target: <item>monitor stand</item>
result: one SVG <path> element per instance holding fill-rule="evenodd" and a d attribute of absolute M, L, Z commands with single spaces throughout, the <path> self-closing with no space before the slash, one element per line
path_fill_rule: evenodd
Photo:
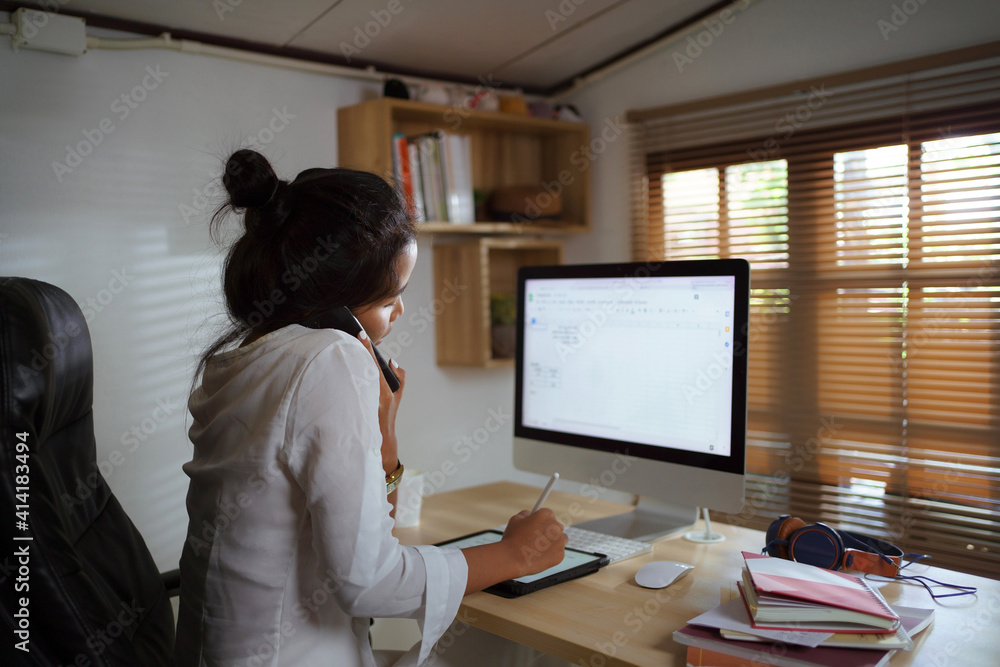
<path fill-rule="evenodd" d="M 633 510 L 621 514 L 590 520 L 573 525 L 580 528 L 605 534 L 648 542 L 682 534 L 694 527 L 698 514 L 697 508 L 667 503 L 640 495 L 638 501 Z"/>

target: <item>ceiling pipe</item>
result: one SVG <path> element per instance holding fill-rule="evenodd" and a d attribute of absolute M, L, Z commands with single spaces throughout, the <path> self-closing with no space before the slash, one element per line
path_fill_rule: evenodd
<path fill-rule="evenodd" d="M 618 71 L 661 50 L 668 45 L 697 31 L 706 29 L 706 25 L 713 19 L 721 20 L 720 16 L 727 12 L 743 12 L 751 5 L 754 0 L 734 0 L 708 16 L 687 24 L 651 43 L 583 76 L 576 78 L 570 86 L 551 95 L 550 100 L 558 102 L 564 101 L 581 90 Z"/>
<path fill-rule="evenodd" d="M 457 86 L 471 89 L 471 85 L 457 82 L 381 71 L 372 66 L 361 68 L 344 66 L 215 45 L 188 39 L 174 39 L 168 31 L 155 37 L 113 38 L 86 36 L 86 49 L 91 50 L 122 50 L 165 49 L 195 55 L 200 55 L 317 74 L 361 80 L 380 84 L 390 78 L 400 79 L 409 85 L 419 86 L 427 84 Z M 17 26 L 11 22 L 0 23 L 0 35 L 17 35 Z"/>
<path fill-rule="evenodd" d="M 392 75 L 377 72 L 374 68 L 362 69 L 319 63 L 207 44 L 187 39 L 173 39 L 170 33 L 163 33 L 157 37 L 149 38 L 118 39 L 87 36 L 86 41 L 87 49 L 118 50 L 149 49 L 162 49 L 173 50 L 185 53 L 223 58 L 256 64 L 321 74 L 380 82 Z"/>

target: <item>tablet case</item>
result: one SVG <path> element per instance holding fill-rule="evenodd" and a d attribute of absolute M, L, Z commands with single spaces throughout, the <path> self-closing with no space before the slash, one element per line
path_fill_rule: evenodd
<path fill-rule="evenodd" d="M 547 587 L 584 576 L 595 572 L 610 562 L 610 558 L 604 554 L 585 552 L 579 550 L 566 548 L 566 550 L 587 554 L 591 559 L 570 569 L 554 573 L 544 578 L 529 582 L 522 582 L 515 580 L 508 580 L 484 589 L 487 592 L 505 598 L 516 598 Z M 496 530 L 483 530 L 450 540 L 438 543 L 434 546 L 449 546 L 475 536 L 489 533 L 497 535 L 499 540 L 502 533 Z"/>

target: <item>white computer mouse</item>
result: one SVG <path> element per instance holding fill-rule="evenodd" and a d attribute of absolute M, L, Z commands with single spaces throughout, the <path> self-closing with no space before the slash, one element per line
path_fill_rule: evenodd
<path fill-rule="evenodd" d="M 656 589 L 668 586 L 694 569 L 694 565 L 672 561 L 653 561 L 641 567 L 635 575 L 635 580 L 637 584 L 643 587 Z"/>

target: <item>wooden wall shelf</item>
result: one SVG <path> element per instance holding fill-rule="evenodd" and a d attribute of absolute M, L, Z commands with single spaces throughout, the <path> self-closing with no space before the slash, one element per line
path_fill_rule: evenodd
<path fill-rule="evenodd" d="M 457 294 L 450 304 L 445 302 L 435 321 L 437 354 L 437 364 L 444 366 L 473 366 L 487 368 L 513 365 L 513 358 L 496 358 L 493 353 L 491 328 L 490 295 L 516 292 L 518 267 L 532 265 L 562 264 L 563 244 L 556 240 L 517 238 L 485 237 L 452 243 L 440 243 L 434 245 L 434 281 L 436 294 Z"/>
<path fill-rule="evenodd" d="M 421 232 L 428 233 L 538 235 L 563 235 L 590 231 L 589 163 L 588 158 L 589 128 L 586 124 L 537 118 L 513 113 L 475 111 L 393 98 L 381 98 L 338 109 L 338 166 L 368 170 L 389 178 L 393 176 L 392 137 L 396 132 L 411 137 L 436 130 L 469 135 L 472 149 L 472 180 L 475 189 L 487 194 L 500 186 L 528 185 L 549 193 L 558 192 L 562 200 L 562 218 L 559 225 L 502 223 L 485 220 L 467 226 L 431 221 L 421 224 Z"/>
<path fill-rule="evenodd" d="M 484 220 L 465 225 L 436 221 L 418 223 L 419 233 L 439 235 L 433 250 L 435 294 L 453 296 L 457 285 L 462 287 L 450 302 L 445 302 L 435 320 L 437 363 L 442 366 L 503 367 L 513 365 L 513 359 L 493 357 L 490 294 L 515 291 L 519 266 L 562 263 L 563 251 L 561 240 L 546 237 L 564 237 L 590 231 L 589 128 L 586 124 L 536 118 L 519 114 L 475 111 L 391 98 L 382 98 L 338 109 L 338 166 L 370 171 L 392 180 L 393 172 L 392 135 L 414 136 L 438 130 L 469 135 L 472 154 L 472 181 L 475 189 L 487 194 L 499 186 L 529 185 L 547 193 L 559 192 L 563 210 L 558 223 L 513 223 Z"/>

